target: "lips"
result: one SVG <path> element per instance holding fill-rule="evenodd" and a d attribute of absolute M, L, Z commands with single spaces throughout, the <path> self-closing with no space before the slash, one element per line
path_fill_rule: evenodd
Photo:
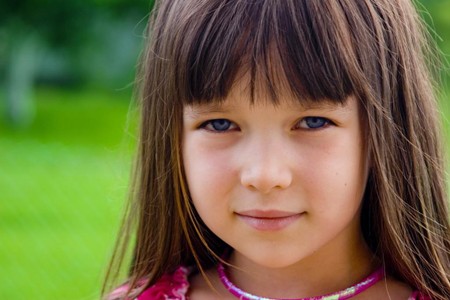
<path fill-rule="evenodd" d="M 257 230 L 262 231 L 275 231 L 283 229 L 287 227 L 299 219 L 304 214 L 302 213 L 273 210 L 264 211 L 262 210 L 247 210 L 249 211 L 236 212 L 236 216 L 249 226 Z"/>

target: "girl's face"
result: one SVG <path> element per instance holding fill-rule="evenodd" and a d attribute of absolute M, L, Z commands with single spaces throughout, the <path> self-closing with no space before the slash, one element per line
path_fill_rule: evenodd
<path fill-rule="evenodd" d="M 243 86 L 236 85 L 223 103 L 195 105 L 184 107 L 183 157 L 188 184 L 193 203 L 200 216 L 209 229 L 234 249 L 240 255 L 259 265 L 270 267 L 287 267 L 321 253 L 339 253 L 342 245 L 357 245 L 360 240 L 359 211 L 368 171 L 362 124 L 357 101 L 352 96 L 343 104 L 323 103 L 312 106 L 298 103 L 285 97 L 276 106 L 264 100 L 250 104 L 248 93 Z"/>

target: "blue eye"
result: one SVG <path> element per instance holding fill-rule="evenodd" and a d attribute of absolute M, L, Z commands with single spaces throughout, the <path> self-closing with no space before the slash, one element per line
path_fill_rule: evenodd
<path fill-rule="evenodd" d="M 327 119 L 322 117 L 317 117 L 313 116 L 311 117 L 306 117 L 301 120 L 298 126 L 299 127 L 305 129 L 317 129 L 325 127 L 331 123 L 331 121 Z"/>
<path fill-rule="evenodd" d="M 215 120 L 210 120 L 202 124 L 200 127 L 211 131 L 218 132 L 223 132 L 231 130 L 236 128 L 236 125 L 232 122 L 226 119 L 213 119 Z"/>

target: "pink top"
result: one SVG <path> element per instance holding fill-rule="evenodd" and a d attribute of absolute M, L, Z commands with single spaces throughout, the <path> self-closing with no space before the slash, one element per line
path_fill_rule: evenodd
<path fill-rule="evenodd" d="M 190 272 L 188 268 L 180 266 L 174 273 L 164 275 L 153 285 L 144 291 L 136 298 L 133 300 L 184 300 L 188 299 L 186 295 L 190 285 L 188 279 Z M 431 300 L 430 298 L 417 291 L 414 291 L 407 300 Z M 123 286 L 114 291 L 110 296 L 109 299 L 113 299 L 127 290 L 127 286 Z"/>

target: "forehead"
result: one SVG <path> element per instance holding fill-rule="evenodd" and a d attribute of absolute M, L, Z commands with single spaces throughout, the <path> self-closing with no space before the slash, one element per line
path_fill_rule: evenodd
<path fill-rule="evenodd" d="M 308 97 L 300 98 L 287 87 L 273 95 L 270 91 L 270 87 L 260 82 L 257 82 L 254 89 L 251 88 L 251 78 L 248 73 L 243 76 L 238 77 L 225 97 L 185 105 L 185 107 L 189 107 L 191 111 L 194 110 L 199 113 L 210 113 L 237 110 L 244 107 L 251 109 L 256 106 L 264 106 L 276 109 L 281 107 L 297 111 L 302 110 L 326 110 L 331 111 L 339 109 L 345 109 L 349 98 L 355 98 L 352 94 L 341 101 L 337 101 L 334 99 L 323 98 L 319 99 L 306 98 Z M 282 86 L 285 84 L 281 83 L 278 85 Z"/>
<path fill-rule="evenodd" d="M 307 111 L 310 112 L 318 112 L 322 113 L 333 112 L 342 113 L 346 114 L 354 110 L 359 110 L 359 105 L 355 96 L 351 95 L 341 102 L 337 102 L 329 99 L 324 99 L 312 101 L 311 99 L 297 99 L 288 91 L 281 93 L 275 103 L 270 95 L 266 94 L 261 91 L 257 93 L 258 96 L 252 98 L 246 85 L 242 83 L 239 83 L 234 85 L 226 97 L 219 99 L 221 100 L 189 104 L 184 106 L 185 115 L 189 116 L 194 118 L 217 113 L 233 113 L 246 111 L 256 113 L 263 111 L 286 112 L 298 113 Z"/>

